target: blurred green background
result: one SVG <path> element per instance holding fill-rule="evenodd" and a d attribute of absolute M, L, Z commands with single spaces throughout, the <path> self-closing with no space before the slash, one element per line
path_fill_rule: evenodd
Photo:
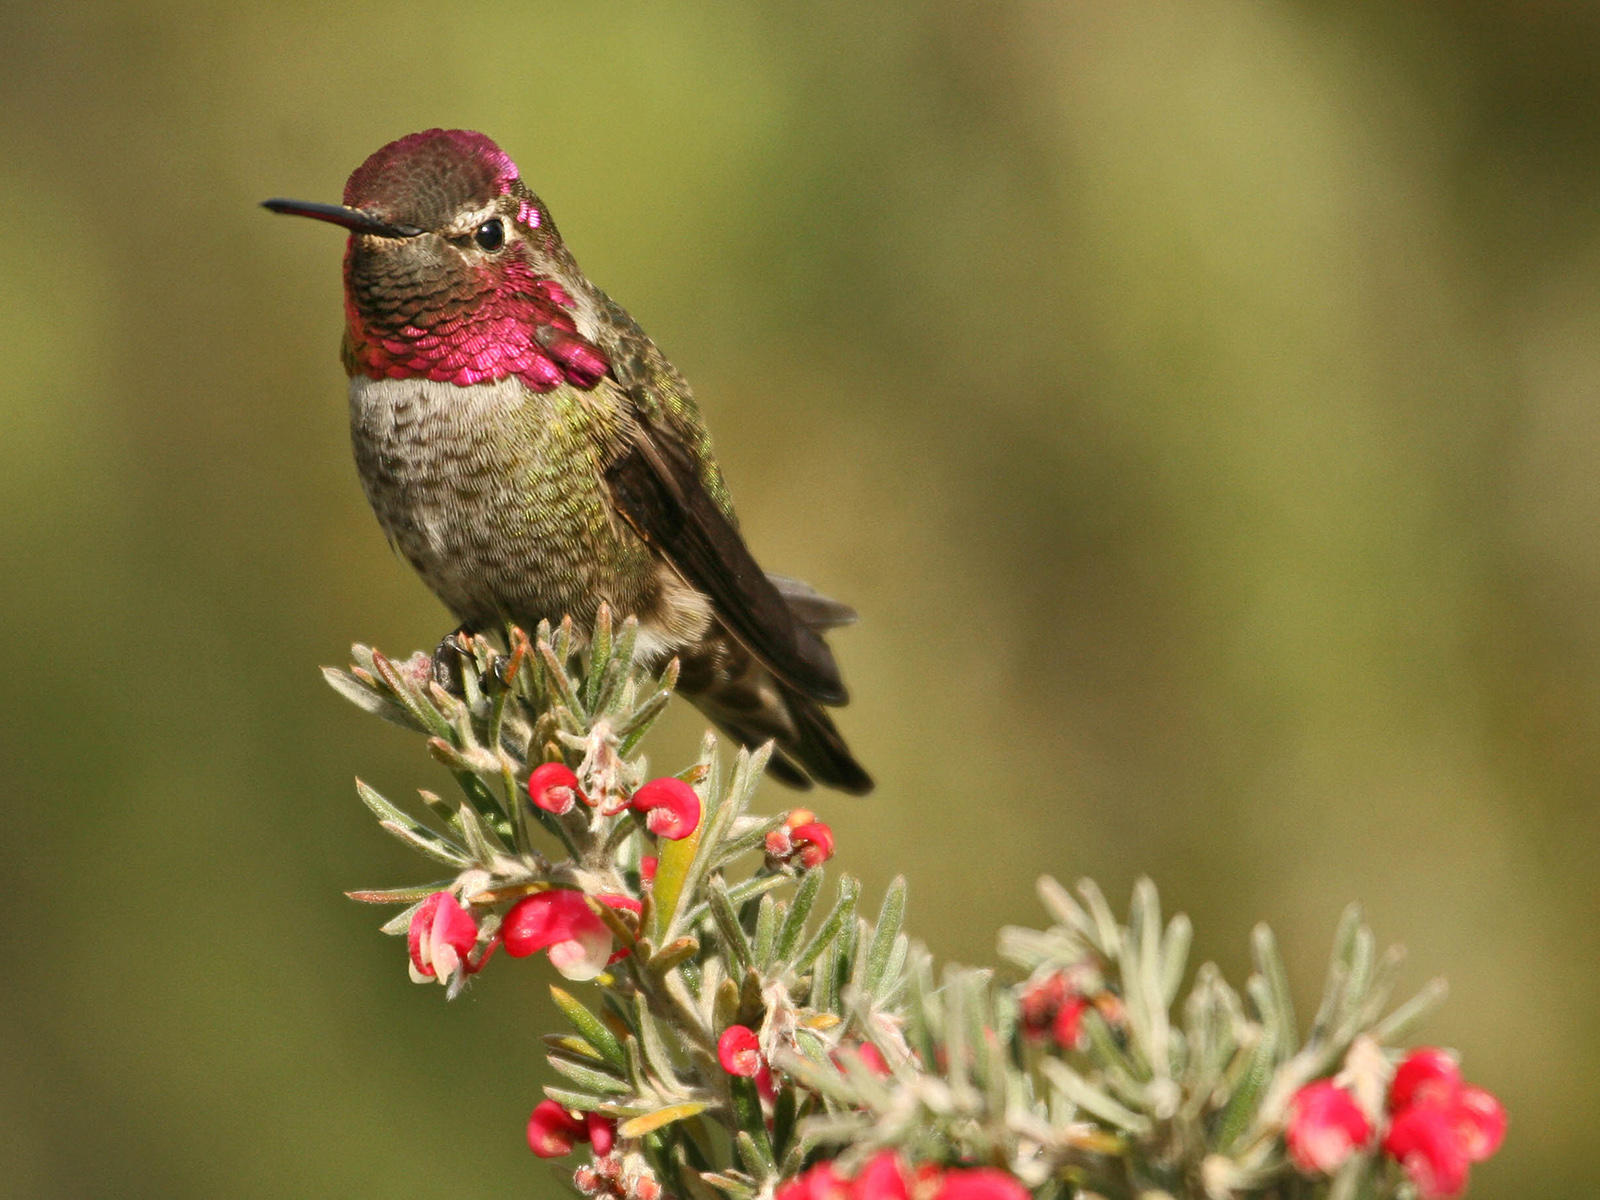
<path fill-rule="evenodd" d="M 316 673 L 359 638 L 400 653 L 433 643 L 451 621 L 382 540 L 350 465 L 338 343 L 340 234 L 257 209 L 272 194 L 336 201 L 347 173 L 380 143 L 433 124 L 480 128 L 502 142 L 547 201 L 588 273 L 627 305 L 695 384 L 757 556 L 859 605 L 864 620 L 835 640 L 856 700 L 841 722 L 881 786 L 869 801 L 816 797 L 873 897 L 896 871 L 912 881 L 912 926 L 942 955 L 986 963 L 999 924 L 1039 920 L 1033 877 L 1094 875 L 1121 904 L 1141 872 L 1198 923 L 1197 951 L 1242 980 L 1250 925 L 1272 920 L 1309 1005 L 1340 908 L 1361 899 L 1381 938 L 1410 945 L 1409 982 L 1448 975 L 1453 998 L 1427 1028 L 1512 1110 L 1508 1147 L 1476 1176 L 1476 1196 L 1592 1195 L 1600 695 L 1600 10 L 1590 4 L 725 4 L 205 5 L 7 5 L 0 15 L 0 302 L 8 368 L 0 452 L 7 901 L 0 1066 L 0 1191 L 23 1197 L 556 1195 L 520 1131 L 539 1084 L 544 972 L 492 971 L 459 1004 L 406 982 L 404 954 L 340 889 L 422 880 L 428 869 L 380 834 L 351 791 L 357 772 L 393 796 L 445 779 L 413 740 L 339 702 Z M 699 724 L 686 706 L 654 743 L 658 764 L 692 756 Z"/>

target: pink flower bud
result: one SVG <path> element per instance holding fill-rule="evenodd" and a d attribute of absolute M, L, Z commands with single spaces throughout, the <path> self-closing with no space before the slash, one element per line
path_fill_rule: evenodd
<path fill-rule="evenodd" d="M 1397 1068 L 1389 1089 L 1388 1106 L 1391 1112 L 1399 1113 L 1412 1106 L 1422 1104 L 1454 1104 L 1461 1090 L 1461 1076 L 1454 1058 L 1440 1048 L 1424 1047 L 1413 1051 Z"/>
<path fill-rule="evenodd" d="M 544 1158 L 560 1157 L 570 1153 L 576 1142 L 584 1136 L 584 1125 L 557 1102 L 547 1099 L 540 1102 L 532 1112 L 527 1125 L 527 1137 L 530 1148 L 538 1156 Z"/>
<path fill-rule="evenodd" d="M 1469 1159 L 1448 1108 L 1443 1105 L 1421 1105 L 1407 1108 L 1395 1116 L 1383 1141 L 1383 1150 L 1399 1162 L 1416 1187 L 1422 1200 L 1442 1200 L 1459 1195 L 1467 1183 Z"/>
<path fill-rule="evenodd" d="M 639 869 L 641 884 L 646 887 L 653 885 L 657 870 L 659 861 L 657 856 L 641 856 Z"/>
<path fill-rule="evenodd" d="M 552 889 L 523 898 L 506 914 L 501 931 L 507 953 L 515 957 L 523 957 L 541 950 L 548 950 L 550 961 L 565 978 L 581 981 L 594 978 L 605 966 L 612 950 L 612 935 L 604 922 L 590 907 L 582 893 L 567 889 Z"/>
<path fill-rule="evenodd" d="M 1029 1194 L 1020 1181 L 1005 1171 L 985 1167 L 981 1168 L 953 1168 L 943 1173 L 934 1200 L 1029 1200 Z"/>
<path fill-rule="evenodd" d="M 544 811 L 557 815 L 563 815 L 572 809 L 576 800 L 582 796 L 576 775 L 562 763 L 550 762 L 539 765 L 530 773 L 527 788 L 530 799 L 534 806 Z"/>
<path fill-rule="evenodd" d="M 1302 1172 L 1332 1174 L 1354 1153 L 1366 1145 L 1372 1136 L 1371 1124 L 1351 1094 L 1327 1079 L 1303 1086 L 1291 1100 L 1285 1138 L 1290 1157 Z"/>
<path fill-rule="evenodd" d="M 732 1075 L 748 1078 L 756 1077 L 762 1065 L 762 1061 L 757 1035 L 748 1027 L 738 1024 L 727 1027 L 718 1040 L 718 1059 L 724 1070 Z"/>
<path fill-rule="evenodd" d="M 440 891 L 428 896 L 413 914 L 408 929 L 408 945 L 413 979 L 421 983 L 432 977 L 446 983 L 458 970 L 471 971 L 468 956 L 477 941 L 478 929 L 472 918 L 448 891 Z"/>
<path fill-rule="evenodd" d="M 654 833 L 670 840 L 679 840 L 692 834 L 698 826 L 701 814 L 700 801 L 693 788 L 681 780 L 673 777 L 662 777 L 644 784 L 634 795 L 631 806 L 645 815 L 646 826 Z"/>

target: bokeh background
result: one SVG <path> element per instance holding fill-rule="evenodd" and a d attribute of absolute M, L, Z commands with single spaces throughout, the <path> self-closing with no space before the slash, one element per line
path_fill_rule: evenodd
<path fill-rule="evenodd" d="M 339 702 L 316 673 L 359 638 L 401 653 L 433 643 L 450 621 L 379 535 L 349 464 L 338 340 L 340 235 L 255 208 L 268 195 L 337 200 L 349 169 L 391 137 L 441 123 L 487 130 L 517 158 L 593 277 L 622 300 L 694 381 L 757 555 L 858 604 L 864 619 L 836 640 L 855 698 L 842 723 L 881 783 L 872 799 L 816 798 L 872 897 L 899 871 L 911 879 L 913 927 L 943 956 L 987 963 L 999 924 L 1036 920 L 1035 874 L 1094 875 L 1120 903 L 1143 872 L 1198 923 L 1197 952 L 1242 979 L 1251 924 L 1271 920 L 1309 1006 L 1339 909 L 1359 898 L 1382 939 L 1410 945 L 1409 983 L 1447 974 L 1453 998 L 1429 1027 L 1513 1113 L 1507 1149 L 1475 1177 L 1477 1196 L 1579 1196 L 1593 1193 L 1600 645 L 1600 10 L 1590 4 L 1125 3 L 1121 4 L 206 4 L 6 5 L 0 13 L 0 318 L 7 364 L 0 452 L 5 964 L 0 990 L 0 1191 L 17 1196 L 198 1197 L 556 1195 L 520 1132 L 540 1082 L 543 972 L 493 971 L 458 1004 L 405 981 L 404 954 L 341 889 L 416 881 L 428 870 L 379 833 L 350 787 L 357 772 L 393 796 L 443 778 L 417 742 Z M 686 707 L 655 741 L 657 763 L 693 755 L 699 724 Z"/>

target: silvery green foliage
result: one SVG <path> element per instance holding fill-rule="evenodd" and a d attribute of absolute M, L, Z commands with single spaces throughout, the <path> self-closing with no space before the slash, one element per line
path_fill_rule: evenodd
<path fill-rule="evenodd" d="M 1355 1155 L 1333 1179 L 1303 1177 L 1286 1158 L 1283 1137 L 1290 1099 L 1304 1083 L 1334 1074 L 1376 1114 L 1399 1038 L 1443 993 L 1439 984 L 1390 1009 L 1398 954 L 1382 954 L 1354 908 L 1340 922 L 1322 1003 L 1302 1038 L 1279 953 L 1264 925 L 1253 934 L 1254 971 L 1240 992 L 1209 963 L 1190 973 L 1188 920 L 1161 917 L 1154 885 L 1142 880 L 1122 921 L 1091 882 L 1071 894 L 1049 878 L 1039 886 L 1051 925 L 1000 932 L 1007 973 L 935 965 L 901 930 L 907 889 L 898 879 L 869 917 L 857 883 L 763 855 L 767 838 L 785 819 L 749 812 L 767 755 L 740 751 L 725 768 L 709 735 L 701 759 L 679 775 L 694 785 L 704 805 L 699 837 L 658 847 L 625 802 L 648 775 L 638 746 L 668 701 L 675 669 L 657 679 L 633 666 L 634 622 L 615 630 L 603 612 L 591 645 L 582 645 L 569 623 L 528 640 L 513 630 L 507 655 L 475 638 L 461 662 L 459 695 L 437 686 L 426 654 L 399 663 L 358 645 L 350 670 L 326 672 L 333 687 L 360 707 L 419 734 L 459 784 L 459 800 L 419 792 L 431 820 L 414 817 L 361 783 L 357 790 L 386 830 L 447 871 L 424 885 L 351 893 L 360 900 L 409 905 L 383 929 L 404 934 L 414 909 L 432 892 L 449 888 L 472 913 L 487 942 L 515 899 L 551 885 L 640 899 L 638 918 L 598 906 L 626 954 L 594 983 L 551 989 L 570 1028 L 546 1037 L 554 1101 L 618 1121 L 618 1147 L 584 1179 L 591 1195 L 751 1200 L 818 1161 L 835 1159 L 846 1174 L 882 1148 L 898 1149 L 908 1162 L 1002 1166 L 1039 1198 L 1404 1196 L 1402 1176 L 1373 1153 Z M 1083 1009 L 1079 1038 L 1067 1048 L 1027 1027 L 1024 997 L 1048 980 L 1065 978 Z M 531 807 L 524 789 L 530 765 L 559 760 L 574 769 L 589 800 L 561 818 Z M 734 1023 L 755 1029 L 775 1090 L 727 1073 L 718 1062 L 717 1038 Z M 654 888 L 642 883 L 642 857 L 660 852 Z M 495 970 L 547 969 L 500 960 Z"/>

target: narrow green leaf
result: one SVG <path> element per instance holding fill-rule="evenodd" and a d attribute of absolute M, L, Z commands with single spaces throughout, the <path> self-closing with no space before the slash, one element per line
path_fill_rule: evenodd
<path fill-rule="evenodd" d="M 1415 996 L 1399 1006 L 1374 1027 L 1373 1036 L 1382 1044 L 1395 1044 L 1403 1040 L 1423 1018 L 1435 1009 L 1447 997 L 1448 985 L 1443 978 L 1435 978 L 1427 983 Z"/>
<path fill-rule="evenodd" d="M 536 649 L 547 670 L 546 678 L 550 686 L 576 720 L 587 724 L 588 713 L 575 690 L 572 682 L 554 648 L 547 642 L 541 641 Z"/>
<path fill-rule="evenodd" d="M 753 949 L 756 966 L 765 973 L 770 969 L 773 961 L 773 949 L 777 933 L 779 916 L 776 899 L 769 894 L 765 894 L 760 897 L 758 905 Z"/>
<path fill-rule="evenodd" d="M 580 1112 L 595 1112 L 621 1119 L 630 1119 L 652 1111 L 655 1105 L 647 1103 L 623 1101 L 613 1097 L 549 1085 L 545 1085 L 543 1089 L 546 1096 L 567 1108 Z"/>
<path fill-rule="evenodd" d="M 707 881 L 706 892 L 711 914 L 718 931 L 731 957 L 729 965 L 731 971 L 743 971 L 749 968 L 754 960 L 754 951 L 728 898 L 726 890 L 720 876 L 714 876 Z"/>
<path fill-rule="evenodd" d="M 1161 963 L 1160 993 L 1163 1005 L 1170 1007 L 1178 994 L 1186 968 L 1193 932 L 1192 924 L 1186 915 L 1180 913 L 1174 916 L 1168 924 L 1162 944 L 1160 957 Z"/>
<path fill-rule="evenodd" d="M 1256 966 L 1272 994 L 1273 1035 L 1278 1053 L 1285 1058 L 1292 1054 L 1297 1043 L 1297 1027 L 1286 969 L 1270 928 L 1264 924 L 1258 924 L 1252 932 L 1252 949 Z"/>
<path fill-rule="evenodd" d="M 1092 944 L 1106 957 L 1114 959 L 1120 955 L 1122 939 L 1119 926 L 1101 890 L 1092 880 L 1085 878 L 1078 881 L 1078 890 L 1085 902 L 1092 926 L 1084 931 L 1093 938 Z"/>
<path fill-rule="evenodd" d="M 651 1013 L 646 998 L 641 994 L 635 997 L 634 1013 L 639 1053 L 645 1068 L 654 1078 L 663 1084 L 669 1085 L 677 1083 L 677 1074 L 670 1054 L 665 1043 L 657 1018 Z"/>
<path fill-rule="evenodd" d="M 401 824 L 393 821 L 385 820 L 379 822 L 381 827 L 422 854 L 435 860 L 458 869 L 463 869 L 471 865 L 471 859 L 441 837 L 412 824 Z"/>
<path fill-rule="evenodd" d="M 590 668 L 586 678 L 582 679 L 582 692 L 586 709 L 590 712 L 596 711 L 596 702 L 601 682 L 611 658 L 612 640 L 612 615 L 609 604 L 601 603 L 597 610 L 593 626 L 590 649 Z"/>
<path fill-rule="evenodd" d="M 1240 1137 L 1250 1128 L 1264 1092 L 1273 1075 L 1278 1049 L 1274 1044 L 1274 1036 L 1270 1029 L 1263 1029 L 1260 1040 L 1250 1053 L 1247 1063 L 1220 1115 L 1214 1146 L 1219 1152 L 1227 1153 L 1233 1150 Z"/>
<path fill-rule="evenodd" d="M 789 958 L 799 944 L 814 902 L 820 891 L 823 880 L 822 871 L 812 871 L 802 877 L 796 893 L 790 903 L 776 941 L 775 950 L 775 961 L 783 961 Z"/>
<path fill-rule="evenodd" d="M 700 947 L 699 940 L 690 935 L 676 939 L 649 957 L 646 963 L 647 970 L 657 976 L 661 976 L 698 954 Z"/>
<path fill-rule="evenodd" d="M 448 886 L 448 882 L 392 889 L 350 891 L 345 893 L 350 899 L 365 903 L 376 903 L 387 904 L 392 903 L 411 904 L 425 899 L 436 891 L 443 890 Z"/>
<path fill-rule="evenodd" d="M 610 1072 L 599 1069 L 576 1057 L 559 1052 L 550 1052 L 546 1056 L 550 1066 L 570 1082 L 590 1093 L 599 1096 L 619 1096 L 628 1094 L 633 1090 L 627 1081 Z"/>
<path fill-rule="evenodd" d="M 619 725 L 617 732 L 619 740 L 618 752 L 624 757 L 631 756 L 639 744 L 669 703 L 672 695 L 671 691 L 661 690 L 639 705 L 629 717 Z"/>
<path fill-rule="evenodd" d="M 1150 1128 L 1149 1119 L 1121 1104 L 1102 1089 L 1095 1086 L 1060 1059 L 1045 1059 L 1041 1065 L 1051 1082 L 1071 1104 L 1136 1137 L 1144 1135 Z"/>
<path fill-rule="evenodd" d="M 887 889 L 865 960 L 865 968 L 860 977 L 860 986 L 867 995 L 875 995 L 883 981 L 902 925 L 906 905 L 907 885 L 903 876 L 896 876 Z"/>
<path fill-rule="evenodd" d="M 832 911 L 816 933 L 793 959 L 792 970 L 797 975 L 804 972 L 817 958 L 825 948 L 833 946 L 844 928 L 854 917 L 856 898 L 852 880 L 847 876 L 842 876 L 838 884 L 839 897 Z"/>
<path fill-rule="evenodd" d="M 425 732 L 426 728 L 406 708 L 382 693 L 374 690 L 353 676 L 337 668 L 323 667 L 322 671 L 325 679 L 331 687 L 346 699 L 365 711 L 398 726 L 416 732 Z"/>
<path fill-rule="evenodd" d="M 748 1171 L 759 1179 L 769 1179 L 777 1174 L 776 1162 L 765 1126 L 764 1120 L 759 1117 L 760 1107 L 758 1097 L 755 1102 L 757 1117 L 753 1131 L 741 1118 L 739 1131 L 736 1138 L 736 1146 L 740 1160 Z M 735 1108 L 738 1113 L 743 1107 L 737 1097 L 740 1092 L 747 1092 L 754 1097 L 755 1089 L 753 1081 L 741 1079 L 735 1081 Z"/>
<path fill-rule="evenodd" d="M 604 1059 L 610 1066 L 620 1070 L 626 1065 L 626 1059 L 621 1042 L 601 1017 L 594 1013 L 569 993 L 560 987 L 552 985 L 549 990 L 553 1000 L 569 1023 Z"/>

